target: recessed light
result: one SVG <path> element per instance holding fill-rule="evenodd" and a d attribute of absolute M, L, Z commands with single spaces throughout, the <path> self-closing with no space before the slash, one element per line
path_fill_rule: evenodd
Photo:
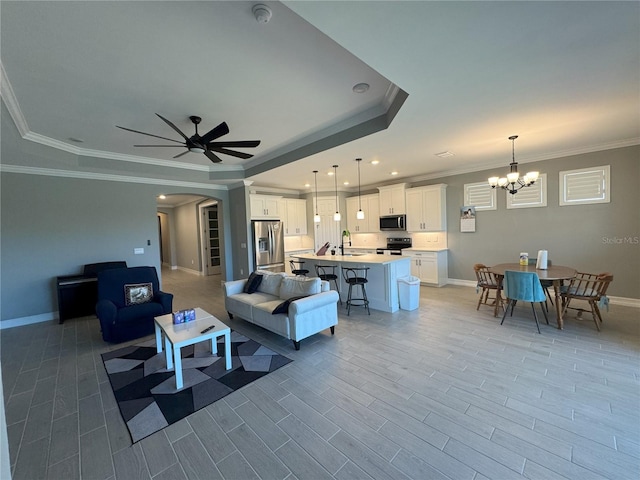
<path fill-rule="evenodd" d="M 454 154 L 448 151 L 444 151 L 434 154 L 434 155 L 441 158 L 445 158 L 454 156 Z"/>
<path fill-rule="evenodd" d="M 349 181 L 344 181 L 343 184 L 346 185 L 344 186 L 349 185 Z"/>
<path fill-rule="evenodd" d="M 310 182 L 309 184 L 308 182 L 303 185 L 307 188 L 311 187 L 310 186 Z"/>
<path fill-rule="evenodd" d="M 332 176 L 334 175 L 334 172 L 333 171 L 329 171 L 328 173 L 327 171 L 327 175 Z"/>
<path fill-rule="evenodd" d="M 393 176 L 399 175 L 398 174 L 398 172 L 397 171 L 393 171 L 389 173 Z"/>
<path fill-rule="evenodd" d="M 379 160 L 372 160 L 371 163 L 373 165 L 378 165 L 380 163 Z"/>
<path fill-rule="evenodd" d="M 355 85 L 354 85 L 352 89 L 354 93 L 364 93 L 368 91 L 370 87 L 370 85 L 366 83 L 362 82 L 364 83 L 359 83 Z"/>
<path fill-rule="evenodd" d="M 158 198 L 163 200 L 166 199 L 166 195 L 162 194 L 161 193 L 158 197 Z"/>

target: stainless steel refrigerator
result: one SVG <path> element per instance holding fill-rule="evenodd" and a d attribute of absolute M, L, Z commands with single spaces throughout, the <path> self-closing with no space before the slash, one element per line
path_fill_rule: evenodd
<path fill-rule="evenodd" d="M 284 231 L 282 221 L 263 220 L 265 221 L 255 220 L 252 223 L 254 255 L 254 268 L 276 272 L 284 272 Z"/>

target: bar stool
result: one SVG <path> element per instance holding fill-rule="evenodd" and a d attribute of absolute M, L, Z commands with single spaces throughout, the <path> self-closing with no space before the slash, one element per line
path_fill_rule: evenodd
<path fill-rule="evenodd" d="M 367 277 L 368 271 L 370 267 L 343 267 L 343 276 L 345 281 L 349 286 L 347 301 L 347 314 L 350 315 L 350 306 L 364 306 L 367 310 L 367 311 L 370 316 L 369 303 L 366 293 L 365 284 L 368 283 Z M 354 286 L 360 286 L 361 293 L 362 297 L 358 298 L 352 298 L 352 290 Z"/>
<path fill-rule="evenodd" d="M 306 276 L 309 272 L 309 270 L 304 268 L 304 261 L 300 261 L 290 260 L 291 271 L 293 275 L 300 276 Z"/>
<path fill-rule="evenodd" d="M 320 279 L 329 282 L 333 281 L 335 285 L 337 291 L 340 296 L 340 291 L 338 283 L 338 275 L 335 273 L 336 265 L 320 265 L 316 264 L 315 266 L 316 274 Z M 340 304 L 342 304 L 341 298 L 339 297 Z"/>

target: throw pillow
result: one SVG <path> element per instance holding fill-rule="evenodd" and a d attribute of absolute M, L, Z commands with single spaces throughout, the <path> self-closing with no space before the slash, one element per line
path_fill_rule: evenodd
<path fill-rule="evenodd" d="M 309 295 L 302 295 L 300 296 L 292 297 L 284 301 L 277 306 L 276 307 L 272 312 L 272 314 L 278 314 L 282 313 L 287 314 L 290 303 L 296 300 L 307 297 Z"/>
<path fill-rule="evenodd" d="M 124 285 L 125 301 L 126 306 L 147 303 L 153 300 L 153 293 L 152 284 L 150 281 L 149 283 L 129 284 Z"/>
<path fill-rule="evenodd" d="M 254 272 L 253 271 L 248 278 L 243 291 L 245 293 L 251 294 L 256 292 L 261 282 L 262 282 L 263 276 Z"/>
<path fill-rule="evenodd" d="M 268 270 L 257 270 L 257 273 L 263 275 L 263 279 L 258 288 L 258 292 L 265 293 L 276 296 L 278 296 L 280 288 L 281 281 L 284 274 L 283 273 L 267 271 Z"/>
<path fill-rule="evenodd" d="M 282 280 L 278 297 L 285 300 L 295 296 L 303 296 L 321 293 L 321 280 L 317 277 L 313 277 L 309 278 L 286 276 Z"/>

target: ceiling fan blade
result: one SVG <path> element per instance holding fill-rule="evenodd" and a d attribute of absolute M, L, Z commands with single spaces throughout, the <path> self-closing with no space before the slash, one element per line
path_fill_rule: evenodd
<path fill-rule="evenodd" d="M 134 145 L 134 147 L 176 147 L 183 148 L 185 147 L 184 143 L 180 142 L 182 143 L 178 145 Z"/>
<path fill-rule="evenodd" d="M 215 146 L 211 147 L 209 147 L 209 150 L 212 150 L 216 152 L 236 157 L 244 159 L 247 159 L 253 157 L 253 155 L 242 152 L 235 151 L 222 148 Z"/>
<path fill-rule="evenodd" d="M 229 133 L 229 128 L 225 121 L 221 123 L 213 129 L 200 138 L 203 144 L 209 143 L 209 142 Z"/>
<path fill-rule="evenodd" d="M 256 147 L 260 145 L 260 140 L 252 140 L 250 141 L 238 141 L 216 142 L 210 142 L 207 146 L 224 147 L 222 148 L 229 147 L 242 147 L 249 148 Z"/>
<path fill-rule="evenodd" d="M 214 163 L 218 163 L 222 162 L 222 160 L 209 150 L 205 150 L 204 154 Z"/>
<path fill-rule="evenodd" d="M 174 158 L 178 158 L 189 153 L 189 150 L 187 150 L 173 157 Z"/>
<path fill-rule="evenodd" d="M 181 136 L 186 140 L 190 139 L 171 122 L 167 119 L 156 113 L 156 115 L 160 118 L 172 128 Z"/>
<path fill-rule="evenodd" d="M 166 140 L 178 143 L 183 144 L 183 142 L 168 138 L 156 135 L 143 132 L 124 127 L 118 126 L 116 124 L 116 127 L 124 130 L 149 136 Z"/>

